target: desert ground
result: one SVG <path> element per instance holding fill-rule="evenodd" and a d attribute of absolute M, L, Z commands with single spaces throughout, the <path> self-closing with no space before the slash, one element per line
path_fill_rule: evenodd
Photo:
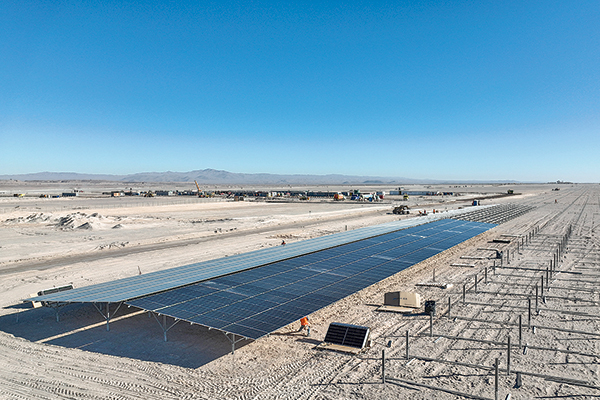
<path fill-rule="evenodd" d="M 600 186 L 596 184 L 480 185 L 411 187 L 406 190 L 452 191 L 461 195 L 411 196 L 407 202 L 390 195 L 380 202 L 337 201 L 313 198 L 307 201 L 200 198 L 187 196 L 110 198 L 99 194 L 117 186 L 113 183 L 1 181 L 0 190 L 0 399 L 15 399 L 495 399 L 494 361 L 499 359 L 498 398 L 525 399 L 600 399 L 600 242 L 596 231 L 600 216 Z M 103 317 L 91 304 L 74 304 L 62 307 L 57 315 L 51 307 L 33 308 L 22 300 L 41 290 L 68 284 L 79 287 L 279 245 L 402 219 L 418 219 L 420 210 L 476 209 L 470 203 L 477 198 L 484 205 L 529 205 L 532 210 L 310 315 L 312 334 L 298 333 L 299 322 L 256 341 L 241 341 L 232 354 L 230 342 L 222 332 L 180 322 L 170 329 L 165 343 L 161 327 L 145 313 L 133 308 L 121 308 L 107 331 Z M 358 355 L 319 349 L 331 321 L 370 326 L 372 345 Z M 417 311 L 409 315 L 376 311 L 387 291 L 413 291 L 438 304 L 434 318 Z M 76 187 L 84 193 L 74 198 L 39 198 L 40 193 L 69 191 Z M 412 214 L 399 216 L 390 212 L 398 204 L 408 204 Z M 448 289 L 416 284 L 433 282 L 452 284 Z M 503 260 L 494 259 L 492 248 L 503 251 Z M 394 189 L 382 186 L 360 188 L 364 191 Z M 514 195 L 497 197 L 512 188 Z M 385 372 L 382 367 L 382 351 L 385 351 Z M 349 188 L 322 187 L 329 191 Z M 406 334 L 410 342 L 406 359 Z M 147 184 L 144 190 L 159 188 Z"/>

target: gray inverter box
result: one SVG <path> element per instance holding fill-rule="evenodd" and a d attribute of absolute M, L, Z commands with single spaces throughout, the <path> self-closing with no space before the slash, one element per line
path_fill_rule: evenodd
<path fill-rule="evenodd" d="M 420 294 L 416 293 L 408 292 L 391 292 L 385 293 L 384 300 L 384 305 L 399 306 L 403 307 L 420 308 L 421 306 L 421 298 Z"/>

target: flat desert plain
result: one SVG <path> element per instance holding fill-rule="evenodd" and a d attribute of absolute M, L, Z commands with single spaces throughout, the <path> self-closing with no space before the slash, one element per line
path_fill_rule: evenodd
<path fill-rule="evenodd" d="M 462 195 L 412 196 L 406 203 L 394 195 L 375 203 L 312 198 L 308 201 L 235 201 L 223 198 L 193 198 L 189 196 L 112 198 L 93 195 L 102 191 L 101 184 L 78 183 L 84 194 L 75 198 L 37 198 L 43 191 L 66 191 L 73 183 L 36 183 L 3 181 L 0 187 L 0 266 L 0 399 L 491 399 L 589 399 L 600 398 L 600 257 L 598 233 L 600 185 L 540 185 L 431 187 L 426 190 L 451 191 Z M 282 240 L 289 243 L 403 219 L 424 219 L 417 211 L 475 210 L 471 200 L 480 198 L 483 205 L 499 205 L 515 210 L 527 205 L 528 212 L 507 217 L 505 223 L 311 314 L 311 336 L 298 332 L 299 321 L 256 341 L 246 340 L 237 343 L 234 354 L 224 333 L 179 321 L 168 332 L 167 342 L 158 321 L 139 309 L 123 307 L 114 315 L 108 332 L 103 317 L 92 304 L 71 304 L 59 308 L 58 314 L 50 307 L 33 308 L 22 300 L 41 290 L 69 284 L 75 288 L 280 245 Z M 371 329 L 371 345 L 358 355 L 319 349 L 331 321 L 367 326 Z M 407 315 L 377 311 L 387 291 L 412 291 L 438 304 L 434 318 L 419 312 Z M 402 203 L 410 206 L 410 215 L 394 215 L 391 208 Z M 447 289 L 419 283 L 452 284 Z M 514 196 L 494 197 L 512 188 Z M 503 251 L 503 260 L 496 259 L 494 249 Z M 497 387 L 494 363 L 499 360 Z M 26 197 L 14 198 L 11 193 L 25 193 Z M 407 360 L 406 336 L 410 342 Z"/>

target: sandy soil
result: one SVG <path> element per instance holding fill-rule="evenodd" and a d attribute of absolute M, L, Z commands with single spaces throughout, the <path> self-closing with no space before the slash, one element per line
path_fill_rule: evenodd
<path fill-rule="evenodd" d="M 477 366 L 491 367 L 496 357 L 506 369 L 508 335 L 512 338 L 511 374 L 500 374 L 500 398 L 510 393 L 513 399 L 550 398 L 598 398 L 600 392 L 599 242 L 596 230 L 599 212 L 598 185 L 563 185 L 557 193 L 548 185 L 518 186 L 519 195 L 486 202 L 530 204 L 536 209 L 313 314 L 311 336 L 297 333 L 297 323 L 258 341 L 241 341 L 232 355 L 230 343 L 223 333 L 179 322 L 170 329 L 166 343 L 157 321 L 136 309 L 119 309 L 108 332 L 103 318 L 92 305 L 72 305 L 60 308 L 60 322 L 50 308 L 31 309 L 19 301 L 42 289 L 70 283 L 78 287 L 276 245 L 283 239 L 290 242 L 400 219 L 390 212 L 396 198 L 379 204 L 321 201 L 300 203 L 240 202 L 193 199 L 104 199 L 93 197 L 72 199 L 0 198 L 0 392 L 0 398 L 15 399 L 95 398 L 102 399 L 192 399 L 360 399 L 383 398 L 415 399 L 494 398 L 494 372 Z M 316 349 L 330 323 L 335 321 L 370 326 L 373 346 L 357 356 Z M 413 290 L 438 303 L 431 338 L 428 316 L 376 312 L 385 291 Z M 466 206 L 471 198 L 507 189 L 493 186 L 461 188 L 465 197 L 414 197 L 409 202 L 413 209 L 448 209 Z M 572 235 L 563 244 L 558 275 L 554 275 L 532 318 L 535 334 L 528 324 L 527 296 L 535 296 L 535 289 L 568 229 L 572 225 Z M 510 263 L 491 271 L 494 260 L 486 258 L 491 252 L 479 248 L 499 248 L 511 254 Z M 414 284 L 431 281 L 435 270 L 436 281 L 455 285 L 449 289 L 418 287 Z M 381 354 L 385 350 L 387 384 L 382 383 Z M 521 344 L 528 348 L 518 347 L 518 319 L 521 314 L 523 325 Z M 405 331 L 410 335 L 410 360 L 405 359 Z M 516 371 L 522 371 L 522 386 L 515 389 Z M 476 268 L 452 267 L 453 263 L 475 263 Z M 489 243 L 497 238 L 512 239 L 512 243 Z M 452 303 L 451 319 L 446 314 L 449 297 Z M 467 285 L 466 302 L 462 297 L 463 284 Z M 474 274 L 480 282 L 475 293 Z M 4 185 L 5 192 L 17 189 Z"/>

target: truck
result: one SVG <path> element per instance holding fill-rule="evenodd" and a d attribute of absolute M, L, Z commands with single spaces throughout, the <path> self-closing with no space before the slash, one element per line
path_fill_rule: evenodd
<path fill-rule="evenodd" d="M 410 213 L 409 208 L 407 205 L 400 205 L 402 206 L 398 206 L 394 207 L 393 212 L 392 210 L 393 214 L 396 214 L 405 215 Z"/>

